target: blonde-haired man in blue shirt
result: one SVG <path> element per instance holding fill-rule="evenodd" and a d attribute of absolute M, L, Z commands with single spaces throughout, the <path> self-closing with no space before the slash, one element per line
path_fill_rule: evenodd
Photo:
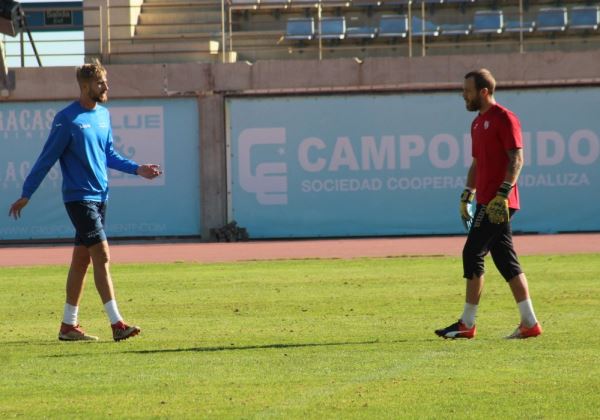
<path fill-rule="evenodd" d="M 108 197 L 108 168 L 150 179 L 154 179 L 162 173 L 159 165 L 151 164 L 140 165 L 119 155 L 114 149 L 109 111 L 99 104 L 108 101 L 107 71 L 98 61 L 78 67 L 76 75 L 80 90 L 80 98 L 58 112 L 53 122 L 51 131 L 40 155 L 24 183 L 21 197 L 10 206 L 9 216 L 19 219 L 21 212 L 54 164 L 59 160 L 63 179 L 62 192 L 66 210 L 76 230 L 74 249 L 66 286 L 66 299 L 62 324 L 58 336 L 60 340 L 69 341 L 98 340 L 95 336 L 86 334 L 78 323 L 78 311 L 89 263 L 93 264 L 95 284 L 111 324 L 114 341 L 120 341 L 139 334 L 140 328 L 125 323 L 118 309 L 109 268 L 110 254 L 106 235 L 104 231 L 106 204 Z"/>

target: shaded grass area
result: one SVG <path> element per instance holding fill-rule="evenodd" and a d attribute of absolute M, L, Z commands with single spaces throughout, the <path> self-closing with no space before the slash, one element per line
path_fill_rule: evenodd
<path fill-rule="evenodd" d="M 471 418 L 591 418 L 600 413 L 600 340 L 595 333 L 600 328 L 600 256 L 594 255 L 523 257 L 522 262 L 529 279 L 535 308 L 546 333 L 539 338 L 512 342 L 501 339 L 519 323 L 518 311 L 507 286 L 488 261 L 489 272 L 478 319 L 478 336 L 474 341 L 441 340 L 432 331 L 455 321 L 461 312 L 464 292 L 460 259 L 447 257 L 338 260 L 306 260 L 209 264 L 124 265 L 112 267 L 120 308 L 127 321 L 141 325 L 142 335 L 126 342 L 114 343 L 91 277 L 80 308 L 80 321 L 89 333 L 102 337 L 98 343 L 60 343 L 56 338 L 64 300 L 65 267 L 0 268 L 0 417 L 134 418 L 253 417 L 330 418 L 464 417 Z"/>

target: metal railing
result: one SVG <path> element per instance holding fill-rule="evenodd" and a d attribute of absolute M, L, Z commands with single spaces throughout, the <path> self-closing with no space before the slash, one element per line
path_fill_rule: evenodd
<path fill-rule="evenodd" d="M 34 41 L 40 48 L 42 64 L 61 64 L 61 58 L 70 64 L 95 55 L 107 63 L 144 61 L 144 55 L 153 56 L 154 62 L 178 61 L 199 61 L 198 58 L 184 58 L 200 56 L 200 60 L 225 62 L 246 59 L 301 57 L 320 59 L 335 57 L 354 57 L 361 59 L 365 57 L 387 55 L 410 57 L 454 53 L 503 52 L 521 52 L 543 49 L 570 49 L 574 40 L 563 37 L 537 37 L 526 34 L 523 29 L 525 0 L 513 0 L 511 7 L 519 9 L 512 17 L 519 20 L 521 29 L 510 36 L 472 37 L 430 37 L 425 34 L 425 22 L 432 19 L 431 7 L 422 2 L 408 1 L 401 11 L 407 15 L 407 35 L 403 38 L 390 43 L 380 39 L 364 42 L 346 40 L 334 43 L 324 40 L 321 36 L 324 15 L 342 15 L 347 13 L 366 17 L 369 12 L 359 6 L 356 0 L 342 0 L 336 5 L 319 0 L 300 4 L 292 0 L 282 6 L 257 2 L 243 5 L 226 0 L 185 0 L 180 3 L 160 2 L 137 5 L 115 5 L 109 0 L 103 0 L 102 4 L 93 7 L 69 8 L 84 13 L 83 39 L 74 33 L 60 38 L 45 39 L 38 33 L 34 33 Z M 186 25 L 202 27 L 196 32 L 184 26 L 168 32 L 171 22 L 163 21 L 140 22 L 139 16 L 148 16 L 156 12 L 170 11 L 176 5 L 179 11 L 194 10 L 209 16 L 203 23 Z M 315 39 L 305 45 L 298 45 L 285 39 L 285 17 L 304 14 L 315 16 L 316 29 Z M 20 58 L 22 67 L 35 55 L 21 33 L 19 38 L 6 38 L 4 42 L 7 60 Z M 600 48 L 600 37 L 592 35 L 585 39 L 586 47 Z M 399 14 L 397 10 L 381 8 L 388 4 L 383 0 L 383 5 L 375 0 L 373 9 L 380 13 L 384 10 Z M 421 22 L 422 28 L 413 28 L 413 16 Z M 263 16 L 266 26 L 259 27 Z M 419 32 L 420 36 L 413 36 L 413 32 Z"/>

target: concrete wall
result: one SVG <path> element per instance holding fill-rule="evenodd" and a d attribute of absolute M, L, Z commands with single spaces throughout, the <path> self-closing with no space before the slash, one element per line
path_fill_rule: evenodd
<path fill-rule="evenodd" d="M 207 238 L 210 227 L 219 227 L 226 223 L 227 211 L 225 143 L 226 121 L 223 99 L 229 95 L 251 95 L 353 92 L 436 90 L 460 90 L 463 76 L 467 71 L 485 66 L 494 73 L 499 83 L 499 89 L 542 86 L 583 85 L 600 85 L 600 52 L 572 53 L 549 52 L 544 53 L 474 56 L 443 56 L 416 58 L 375 58 L 359 62 L 353 59 L 317 61 L 267 61 L 254 63 L 214 64 L 188 63 L 161 65 L 108 65 L 111 98 L 183 97 L 197 97 L 200 115 L 202 208 L 203 237 Z M 30 101 L 72 99 L 78 96 L 74 68 L 60 67 L 15 69 L 16 88 L 6 97 L 0 97 L 0 101 Z"/>

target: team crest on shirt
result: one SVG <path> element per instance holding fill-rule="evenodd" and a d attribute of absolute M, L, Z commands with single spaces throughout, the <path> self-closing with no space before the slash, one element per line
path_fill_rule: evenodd
<path fill-rule="evenodd" d="M 488 129 L 490 125 L 489 121 L 485 121 L 484 124 L 484 129 L 488 130 L 486 129 Z"/>

